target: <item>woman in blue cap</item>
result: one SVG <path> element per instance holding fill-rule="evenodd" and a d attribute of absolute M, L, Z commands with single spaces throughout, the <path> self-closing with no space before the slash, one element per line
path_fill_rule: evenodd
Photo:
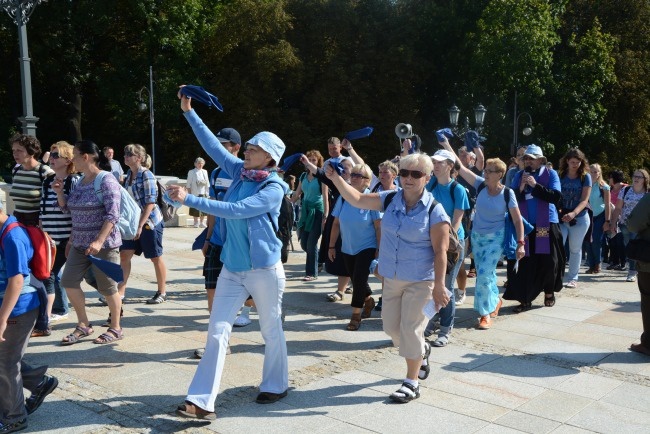
<path fill-rule="evenodd" d="M 540 147 L 536 145 L 528 145 L 523 158 L 525 168 L 514 175 L 511 186 L 517 197 L 517 201 L 521 214 L 534 228 L 525 241 L 525 257 L 517 262 L 513 260 L 508 260 L 508 284 L 502 298 L 509 300 L 517 300 L 521 304 L 513 309 L 517 313 L 530 309 L 533 301 L 543 291 L 545 295 L 544 305 L 551 308 L 555 303 L 555 292 L 562 290 L 565 261 L 565 257 L 557 208 L 562 200 L 561 183 L 556 171 L 547 167 L 545 158 Z"/>
<path fill-rule="evenodd" d="M 172 199 L 221 218 L 221 234 L 225 241 L 221 255 L 223 269 L 218 280 L 209 323 L 208 338 L 204 355 L 199 364 L 184 403 L 175 412 L 182 417 L 216 420 L 214 408 L 221 381 L 229 339 L 237 312 L 249 295 L 255 299 L 259 317 L 260 330 L 265 343 L 263 376 L 256 402 L 263 404 L 275 402 L 288 394 L 288 364 L 286 343 L 281 320 L 281 307 L 286 275 L 280 257 L 282 244 L 276 235 L 277 222 L 283 197 L 288 187 L 277 174 L 277 166 L 286 147 L 279 137 L 270 132 L 260 132 L 246 143 L 243 161 L 229 153 L 191 107 L 191 99 L 178 93 L 183 111 L 203 149 L 234 179 L 221 202 L 189 195 L 181 186 L 171 186 L 168 191 Z"/>

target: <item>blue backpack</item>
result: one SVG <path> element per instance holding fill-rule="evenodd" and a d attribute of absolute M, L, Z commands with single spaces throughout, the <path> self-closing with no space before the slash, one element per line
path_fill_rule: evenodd
<path fill-rule="evenodd" d="M 125 188 L 119 185 L 121 198 L 120 213 L 120 217 L 117 226 L 123 240 L 133 240 L 137 232 L 141 214 L 141 210 L 138 204 Z M 105 175 L 113 175 L 109 172 L 101 171 L 96 177 L 94 181 L 94 187 L 95 193 L 99 201 L 103 204 L 103 195 L 101 189 L 101 183 Z"/>

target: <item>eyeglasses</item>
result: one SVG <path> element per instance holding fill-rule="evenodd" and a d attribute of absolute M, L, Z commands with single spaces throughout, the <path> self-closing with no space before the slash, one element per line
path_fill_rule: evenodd
<path fill-rule="evenodd" d="M 351 178 L 355 178 L 359 179 L 361 178 L 365 179 L 369 179 L 369 177 L 362 175 L 364 174 L 358 173 L 351 173 L 350 176 Z"/>
<path fill-rule="evenodd" d="M 419 179 L 427 175 L 421 171 L 415 170 L 400 169 L 399 172 L 399 176 L 403 178 L 409 177 L 409 176 L 414 179 Z"/>
<path fill-rule="evenodd" d="M 524 156 L 523 159 L 524 160 L 526 161 L 531 160 L 531 161 L 534 160 L 532 157 L 528 156 Z"/>
<path fill-rule="evenodd" d="M 485 168 L 485 172 L 488 173 L 501 173 L 501 171 L 500 170 L 486 169 Z"/>
<path fill-rule="evenodd" d="M 127 157 L 131 157 L 135 156 L 135 154 L 127 152 L 124 154 L 125 158 Z"/>
<path fill-rule="evenodd" d="M 50 158 L 53 159 L 59 159 L 60 157 L 60 156 L 59 152 L 51 152 L 50 154 Z"/>
<path fill-rule="evenodd" d="M 637 179 L 645 180 L 645 176 L 641 175 L 634 175 L 633 178 L 634 179 L 636 180 Z"/>

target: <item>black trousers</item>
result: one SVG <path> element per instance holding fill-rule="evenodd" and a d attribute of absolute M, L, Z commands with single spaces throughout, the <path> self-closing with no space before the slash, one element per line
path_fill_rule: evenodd
<path fill-rule="evenodd" d="M 352 281 L 353 290 L 351 306 L 357 308 L 363 308 L 365 299 L 372 294 L 368 281 L 370 264 L 375 258 L 376 248 L 370 248 L 361 251 L 354 255 L 349 255 L 341 252 L 344 262 Z"/>
<path fill-rule="evenodd" d="M 650 348 L 650 272 L 637 271 L 637 281 L 641 297 L 641 311 L 643 328 L 643 332 L 640 340 L 642 345 L 647 348 Z"/>

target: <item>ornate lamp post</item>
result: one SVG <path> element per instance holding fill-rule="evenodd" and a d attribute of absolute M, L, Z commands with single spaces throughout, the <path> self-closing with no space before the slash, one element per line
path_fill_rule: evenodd
<path fill-rule="evenodd" d="M 513 137 L 513 142 L 511 148 L 511 155 L 515 156 L 519 141 L 518 142 L 519 126 L 519 119 L 525 114 L 528 118 L 528 122 L 524 128 L 523 127 L 522 133 L 525 137 L 531 135 L 534 129 L 532 125 L 533 124 L 531 115 L 527 112 L 523 112 L 517 113 L 517 93 L 515 90 L 514 114 Z"/>
<path fill-rule="evenodd" d="M 152 166 L 151 170 L 155 175 L 155 165 L 156 161 L 155 152 L 155 133 L 154 110 L 153 87 L 153 83 L 152 66 L 150 66 L 149 73 L 150 79 L 149 88 L 143 86 L 137 93 L 138 103 L 137 101 L 137 106 L 140 111 L 146 111 L 149 107 L 149 112 L 151 131 Z M 148 106 L 143 97 L 143 93 L 148 94 Z"/>
<path fill-rule="evenodd" d="M 20 55 L 21 83 L 24 116 L 20 117 L 23 133 L 29 135 L 36 136 L 36 123 L 39 118 L 34 116 L 32 99 L 30 59 L 28 52 L 27 32 L 26 25 L 36 6 L 46 0 L 0 0 L 0 7 L 5 10 L 10 17 L 18 27 L 18 31 Z"/>
<path fill-rule="evenodd" d="M 456 136 L 463 136 L 467 131 L 471 130 L 470 125 L 469 117 L 465 117 L 464 124 L 463 126 L 459 126 L 459 121 L 460 109 L 455 104 L 450 108 L 448 109 L 450 126 Z M 475 131 L 480 134 L 483 129 L 484 121 L 487 111 L 483 105 L 479 103 L 474 109 Z"/>

